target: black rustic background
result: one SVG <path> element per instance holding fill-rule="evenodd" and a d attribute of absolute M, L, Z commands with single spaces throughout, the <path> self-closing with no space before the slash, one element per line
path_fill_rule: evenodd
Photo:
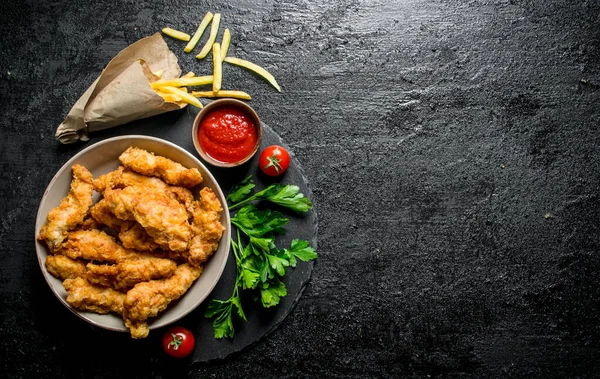
<path fill-rule="evenodd" d="M 2 377 L 189 377 L 193 378 L 300 377 L 472 377 L 595 377 L 600 371 L 600 197 L 600 2 L 556 0 L 256 1 L 58 1 L 2 2 L 0 32 L 0 158 L 0 258 L 0 370 Z M 291 147 L 309 180 L 318 217 L 318 260 L 303 298 L 278 329 L 256 344 L 221 361 L 193 366 L 164 358 L 156 337 L 134 343 L 121 334 L 94 330 L 63 307 L 48 289 L 35 257 L 34 220 L 43 191 L 58 168 L 87 144 L 60 146 L 53 137 L 56 128 L 70 108 L 113 56 L 130 44 L 167 26 L 193 33 L 205 11 L 222 12 L 222 24 L 233 32 L 230 54 L 260 63 L 274 74 L 283 88 L 280 94 L 255 75 L 226 64 L 224 85 L 252 93 L 252 104 L 263 119 Z M 168 40 L 184 71 L 211 72 L 210 64 L 183 53 L 184 43 Z M 113 133 L 128 134 L 126 125 Z"/>

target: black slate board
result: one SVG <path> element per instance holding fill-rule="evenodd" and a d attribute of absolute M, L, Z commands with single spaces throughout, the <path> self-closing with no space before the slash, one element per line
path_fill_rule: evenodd
<path fill-rule="evenodd" d="M 277 328 L 298 302 L 311 276 L 314 262 L 303 263 L 299 261 L 296 268 L 289 269 L 283 281 L 287 287 L 288 295 L 283 298 L 278 306 L 272 309 L 262 309 L 260 305 L 253 302 L 250 294 L 244 293 L 242 299 L 248 322 L 235 325 L 235 335 L 233 339 L 223 340 L 216 340 L 213 335 L 212 323 L 203 316 L 209 299 L 227 299 L 231 295 L 236 277 L 234 256 L 230 253 L 226 267 L 220 280 L 208 299 L 196 309 L 177 323 L 192 330 L 197 341 L 196 348 L 192 356 L 187 359 L 189 363 L 201 363 L 221 359 L 246 348 Z M 197 157 L 191 138 L 192 123 L 198 111 L 189 107 L 183 110 L 169 113 L 92 134 L 91 139 L 84 147 L 104 139 L 120 135 L 133 134 L 149 135 L 170 141 L 189 151 Z M 298 185 L 305 196 L 311 198 L 312 192 L 299 164 L 291 150 L 269 126 L 263 123 L 263 135 L 260 150 L 272 144 L 285 146 L 292 155 L 292 162 L 287 172 L 281 177 L 271 178 L 261 173 L 258 167 L 258 154 L 245 164 L 236 168 L 223 169 L 211 166 L 204 162 L 206 166 L 216 178 L 226 195 L 230 188 L 248 175 L 252 175 L 258 191 L 274 182 Z M 281 210 L 291 221 L 285 226 L 286 234 L 277 237 L 277 245 L 281 247 L 289 247 L 292 239 L 301 239 L 308 240 L 313 248 L 317 249 L 317 216 L 314 208 L 305 214 L 297 215 L 285 210 Z M 166 328 L 152 331 L 151 335 L 155 340 Z"/>

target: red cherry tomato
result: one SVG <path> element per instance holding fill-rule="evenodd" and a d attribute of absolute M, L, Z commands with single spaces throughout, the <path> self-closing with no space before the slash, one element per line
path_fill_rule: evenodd
<path fill-rule="evenodd" d="M 261 154 L 259 158 L 259 162 L 260 168 L 262 172 L 269 176 L 278 176 L 283 174 L 288 169 L 290 162 L 290 156 L 287 150 L 280 146 L 276 145 L 272 145 L 264 149 Z"/>
<path fill-rule="evenodd" d="M 195 340 L 191 331 L 185 328 L 176 326 L 171 328 L 163 335 L 162 344 L 164 350 L 169 356 L 177 358 L 184 358 L 191 354 L 194 348 Z"/>

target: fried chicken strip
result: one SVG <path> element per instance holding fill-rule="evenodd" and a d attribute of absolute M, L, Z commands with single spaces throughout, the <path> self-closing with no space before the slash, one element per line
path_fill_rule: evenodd
<path fill-rule="evenodd" d="M 77 230 L 70 233 L 64 246 L 59 253 L 73 259 L 83 259 L 102 262 L 116 262 L 132 256 L 133 252 L 124 248 L 111 236 L 100 230 L 95 229 L 91 230 Z"/>
<path fill-rule="evenodd" d="M 139 283 L 171 276 L 177 268 L 176 264 L 173 260 L 154 257 L 145 257 L 125 260 L 115 265 L 99 265 L 88 262 L 87 269 L 87 278 L 90 282 L 107 286 L 111 286 L 115 289 L 120 290 L 127 290 Z"/>
<path fill-rule="evenodd" d="M 83 221 L 79 227 L 80 229 L 85 230 L 100 229 L 104 226 L 103 225 L 93 218 L 89 216 L 83 220 Z"/>
<path fill-rule="evenodd" d="M 159 178 L 142 175 L 125 168 L 124 166 L 120 166 L 119 168 L 106 174 L 100 176 L 93 181 L 94 189 L 98 192 L 102 193 L 107 189 L 123 188 L 128 186 L 139 185 L 149 186 L 159 188 L 167 188 L 168 184 Z"/>
<path fill-rule="evenodd" d="M 163 248 L 178 251 L 186 250 L 191 237 L 191 228 L 188 222 L 188 214 L 186 208 L 180 203 L 164 192 L 151 187 L 135 186 L 131 186 L 121 189 L 107 189 L 104 194 L 104 198 L 110 205 L 112 213 L 120 219 L 137 221 L 154 240 L 158 244 Z"/>
<path fill-rule="evenodd" d="M 188 260 L 191 265 L 198 266 L 209 258 L 217 249 L 225 227 L 220 223 L 221 214 L 223 210 L 222 206 L 215 193 L 210 188 L 206 187 L 200 191 L 200 199 L 196 202 L 193 214 L 192 228 L 194 235 L 189 246 L 189 256 Z"/>
<path fill-rule="evenodd" d="M 99 223 L 119 232 L 119 239 L 125 248 L 143 251 L 151 251 L 156 250 L 158 246 L 141 225 L 134 221 L 125 221 L 120 219 L 113 214 L 110 205 L 107 200 L 101 198 L 90 210 L 91 216 Z"/>
<path fill-rule="evenodd" d="M 159 246 L 139 223 L 132 221 L 122 223 L 119 235 L 119 239 L 124 247 L 130 249 L 141 251 L 155 251 Z"/>
<path fill-rule="evenodd" d="M 45 263 L 48 271 L 51 274 L 55 277 L 62 280 L 76 278 L 85 276 L 86 272 L 86 267 L 85 263 L 79 260 L 72 259 L 62 255 L 49 255 L 46 259 Z"/>
<path fill-rule="evenodd" d="M 90 208 L 90 213 L 91 217 L 99 223 L 109 227 L 110 228 L 119 231 L 123 222 L 113 214 L 109 203 L 105 199 L 101 199 Z"/>
<path fill-rule="evenodd" d="M 110 288 L 93 285 L 83 278 L 79 277 L 74 279 L 67 279 L 62 283 L 69 294 L 66 300 L 70 305 L 80 310 L 104 314 L 112 312 L 122 315 L 124 300 L 126 295 L 123 293 Z"/>
<path fill-rule="evenodd" d="M 82 223 L 92 203 L 93 186 L 92 185 L 92 174 L 83 166 L 77 164 L 72 167 L 73 177 L 68 195 L 62 200 L 59 206 L 51 210 L 48 214 L 46 222 L 42 227 L 39 234 L 38 239 L 44 240 L 52 253 L 59 250 L 69 231 L 73 229 L 78 225 Z"/>
<path fill-rule="evenodd" d="M 133 338 L 145 338 L 149 331 L 147 323 L 148 318 L 154 317 L 168 306 L 168 304 L 182 296 L 199 276 L 202 272 L 202 267 L 193 267 L 186 263 L 178 266 L 173 275 L 168 278 L 143 282 L 135 285 L 132 289 L 127 292 L 124 303 L 124 311 L 123 316 L 125 321 L 125 325 L 129 328 Z"/>
<path fill-rule="evenodd" d="M 158 177 L 162 179 L 170 185 L 181 186 L 188 188 L 192 188 L 201 183 L 203 179 L 197 168 L 193 168 L 189 169 L 180 164 L 162 156 L 157 156 L 152 153 L 140 148 L 130 147 L 118 158 L 124 166 L 142 175 Z"/>

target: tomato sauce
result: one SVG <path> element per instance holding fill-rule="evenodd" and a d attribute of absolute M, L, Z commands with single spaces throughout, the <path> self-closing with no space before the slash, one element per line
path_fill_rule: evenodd
<path fill-rule="evenodd" d="M 223 107 L 211 111 L 204 116 L 199 126 L 199 130 L 198 135 L 201 148 L 212 158 L 219 161 L 229 163 L 234 163 L 244 159 L 252 153 L 256 145 L 258 136 L 257 129 L 251 117 L 244 111 L 234 107 Z"/>

